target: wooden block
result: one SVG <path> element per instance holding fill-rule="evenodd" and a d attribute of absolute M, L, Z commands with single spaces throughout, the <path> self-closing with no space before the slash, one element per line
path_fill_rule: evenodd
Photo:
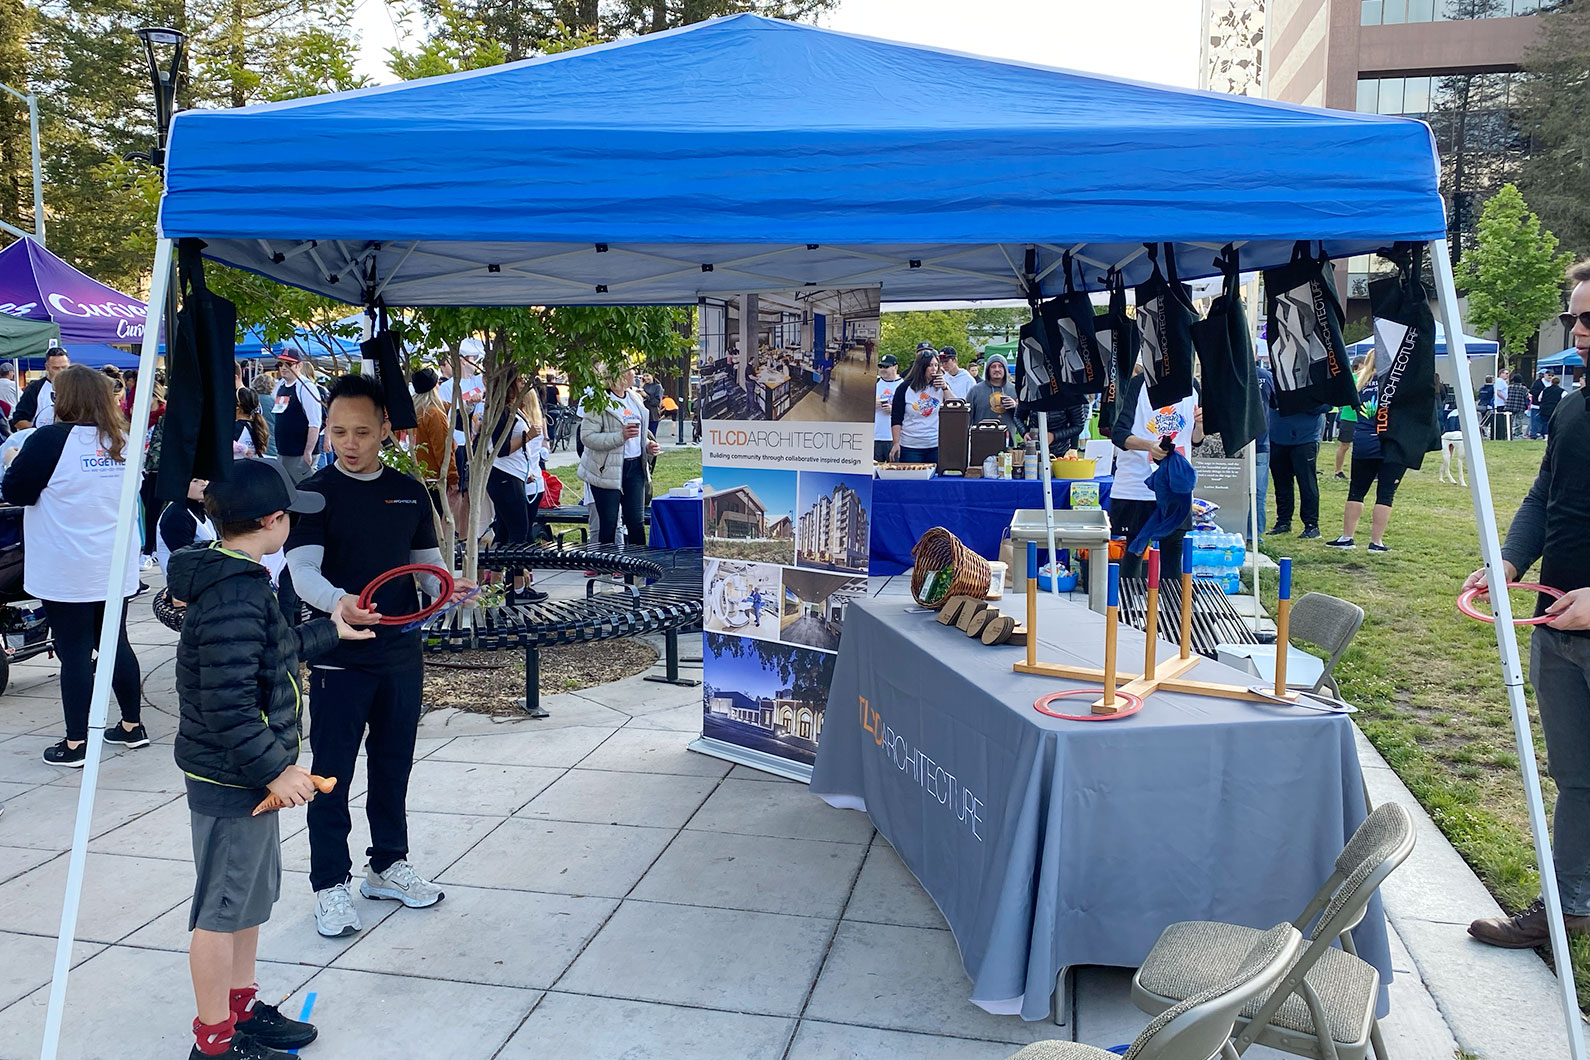
<path fill-rule="evenodd" d="M 1029 643 L 1029 633 L 1026 627 L 1021 625 L 1013 625 L 1013 627 L 1003 643 L 1012 645 L 1025 646 Z"/>
<path fill-rule="evenodd" d="M 983 610 L 972 617 L 970 621 L 966 623 L 961 627 L 968 637 L 976 638 L 980 637 L 985 628 L 992 622 L 1002 617 L 996 609 L 990 607 Z"/>
<path fill-rule="evenodd" d="M 969 599 L 967 604 L 962 608 L 959 619 L 956 624 L 963 633 L 968 631 L 971 621 L 985 611 L 990 610 L 989 606 L 983 601 Z"/>
<path fill-rule="evenodd" d="M 965 605 L 973 600 L 971 596 L 957 595 L 949 598 L 940 610 L 936 618 L 939 623 L 945 625 L 951 625 L 957 622 Z"/>
<path fill-rule="evenodd" d="M 981 641 L 986 645 L 992 646 L 1006 643 L 1015 626 L 1015 620 L 1007 616 L 1000 615 L 991 619 L 984 627 L 980 636 Z"/>

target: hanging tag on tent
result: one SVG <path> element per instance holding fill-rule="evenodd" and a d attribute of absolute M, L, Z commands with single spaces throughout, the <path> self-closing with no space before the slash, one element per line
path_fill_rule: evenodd
<path fill-rule="evenodd" d="M 1380 439 L 1384 459 L 1418 470 L 1426 453 L 1438 447 L 1440 433 L 1435 366 L 1435 323 L 1421 278 L 1423 253 L 1419 244 L 1401 243 L 1380 255 L 1397 264 L 1397 274 L 1372 281 L 1369 286 L 1374 322 L 1374 408 L 1365 408 Z"/>
<path fill-rule="evenodd" d="M 1149 255 L 1153 265 L 1152 277 L 1136 288 L 1137 323 L 1141 337 L 1140 362 L 1143 367 L 1150 406 L 1161 407 L 1175 404 L 1193 393 L 1193 349 L 1190 329 L 1195 317 L 1188 295 L 1176 279 L 1174 252 L 1170 244 L 1164 244 L 1165 272 L 1161 273 L 1157 248 L 1150 246 Z"/>
<path fill-rule="evenodd" d="M 1265 431 L 1266 416 L 1259 388 L 1254 354 L 1241 296 L 1239 251 L 1228 245 L 1216 263 L 1223 273 L 1223 292 L 1215 299 L 1206 318 L 1192 325 L 1191 332 L 1202 371 L 1201 405 L 1204 411 L 1204 428 L 1207 433 L 1220 433 L 1225 453 L 1235 455 Z"/>
<path fill-rule="evenodd" d="M 1100 398 L 1099 428 L 1102 435 L 1108 438 L 1116 420 L 1120 399 L 1138 356 L 1140 343 L 1136 322 L 1127 314 L 1125 284 L 1120 274 L 1112 270 L 1105 280 L 1110 293 L 1108 312 L 1094 319 L 1095 338 L 1106 368 L 1105 387 Z"/>
<path fill-rule="evenodd" d="M 1298 241 L 1290 264 L 1264 272 L 1267 303 L 1269 356 L 1276 387 L 1276 404 L 1281 415 L 1305 414 L 1322 406 L 1351 406 L 1357 404 L 1357 391 L 1341 332 L 1344 314 L 1334 286 L 1333 272 L 1328 259 L 1312 257 L 1308 243 Z"/>

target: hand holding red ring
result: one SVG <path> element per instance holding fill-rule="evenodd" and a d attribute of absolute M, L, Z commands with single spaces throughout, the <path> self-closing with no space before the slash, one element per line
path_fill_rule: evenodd
<path fill-rule="evenodd" d="M 1462 592 L 1458 597 L 1457 604 L 1459 611 L 1466 616 L 1483 622 L 1494 623 L 1495 619 L 1494 615 L 1480 611 L 1473 604 L 1478 597 L 1490 595 L 1488 586 L 1474 585 Z M 1509 582 L 1506 588 L 1525 590 L 1546 594 L 1559 599 L 1565 595 L 1562 591 L 1542 584 L 1529 582 Z M 1513 625 L 1543 625 L 1552 622 L 1557 616 L 1553 614 L 1544 614 L 1539 616 L 1513 619 Z"/>

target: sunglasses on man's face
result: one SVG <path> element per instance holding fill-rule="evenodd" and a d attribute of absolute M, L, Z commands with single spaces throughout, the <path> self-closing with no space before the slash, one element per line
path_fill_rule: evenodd
<path fill-rule="evenodd" d="M 1587 331 L 1590 331 L 1590 311 L 1585 311 L 1577 314 L 1566 312 L 1559 314 L 1559 323 L 1566 329 L 1571 329 L 1576 323 Z"/>

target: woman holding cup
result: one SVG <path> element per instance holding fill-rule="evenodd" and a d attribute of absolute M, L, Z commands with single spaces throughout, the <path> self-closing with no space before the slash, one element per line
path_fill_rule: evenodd
<path fill-rule="evenodd" d="M 579 435 L 584 448 L 578 468 L 578 478 L 590 485 L 599 520 L 598 535 L 599 544 L 615 544 L 617 523 L 622 513 L 628 545 L 646 546 L 644 515 L 650 472 L 649 456 L 657 455 L 661 448 L 648 431 L 648 415 L 643 395 L 633 388 L 634 371 L 626 367 L 610 376 L 605 394 L 597 394 L 586 401 Z M 607 407 L 596 407 L 605 398 Z"/>
<path fill-rule="evenodd" d="M 1020 438 L 1020 425 L 1017 416 L 1018 403 L 1006 360 L 1001 355 L 992 354 L 986 360 L 981 381 L 971 388 L 968 399 L 972 407 L 972 423 L 980 423 L 995 419 L 1006 428 L 1007 444 L 1013 444 Z"/>
<path fill-rule="evenodd" d="M 944 401 L 954 397 L 939 366 L 937 353 L 932 348 L 919 351 L 904 386 L 895 388 L 891 420 L 892 440 L 890 460 L 912 463 L 936 464 L 938 460 L 939 414 Z"/>

